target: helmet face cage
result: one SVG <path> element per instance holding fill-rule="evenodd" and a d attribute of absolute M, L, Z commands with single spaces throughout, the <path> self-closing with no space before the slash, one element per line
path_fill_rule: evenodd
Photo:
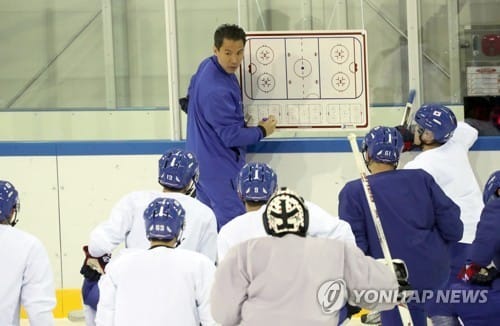
<path fill-rule="evenodd" d="M 244 201 L 265 202 L 268 200 L 275 191 L 277 187 L 277 177 L 275 173 L 269 165 L 265 163 L 253 162 L 245 164 L 240 171 L 237 178 L 237 190 L 241 197 Z"/>
<path fill-rule="evenodd" d="M 429 104 L 421 107 L 415 114 L 415 121 L 417 125 L 424 129 L 432 132 L 434 136 L 434 140 L 438 143 L 445 143 L 451 138 L 457 126 L 457 120 L 455 114 L 448 108 L 440 104 Z"/>
<path fill-rule="evenodd" d="M 281 237 L 290 233 L 301 236 L 305 236 L 308 228 L 309 220 L 308 210 L 302 198 L 287 188 L 282 188 L 275 193 L 269 200 L 263 214 L 263 221 L 266 232 L 272 236 Z"/>
<path fill-rule="evenodd" d="M 10 182 L 6 181 L 0 181 L 0 221 L 7 220 L 11 217 L 12 211 L 14 208 L 14 218 L 9 222 L 13 227 L 17 222 L 17 214 L 20 210 L 20 203 L 19 199 L 18 192 L 15 188 Z"/>
<path fill-rule="evenodd" d="M 185 210 L 177 200 L 170 198 L 157 198 L 149 204 L 145 211 L 143 216 L 145 221 L 146 235 L 149 240 L 169 241 L 177 238 L 178 242 L 181 240 L 182 232 L 185 221 Z"/>
<path fill-rule="evenodd" d="M 199 171 L 199 165 L 194 155 L 190 152 L 178 149 L 167 151 L 160 159 L 159 164 L 158 182 L 163 186 L 175 189 L 182 189 L 188 187 L 193 188 L 198 181 Z"/>
<path fill-rule="evenodd" d="M 399 161 L 400 155 L 404 145 L 403 139 L 400 133 L 396 128 L 380 126 L 377 126 L 370 130 L 363 140 L 362 147 L 363 156 L 366 164 L 368 161 L 367 153 L 371 160 L 378 162 L 392 164 L 397 164 Z"/>
<path fill-rule="evenodd" d="M 491 174 L 491 175 L 485 185 L 485 187 L 483 193 L 483 201 L 485 205 L 489 202 L 489 201 L 494 200 L 499 198 L 497 192 L 498 188 L 500 188 L 500 170 L 498 170 Z"/>

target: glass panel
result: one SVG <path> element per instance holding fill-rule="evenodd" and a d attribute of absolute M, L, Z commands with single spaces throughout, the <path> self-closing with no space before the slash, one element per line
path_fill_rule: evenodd
<path fill-rule="evenodd" d="M 190 79 L 195 72 L 200 62 L 205 58 L 213 54 L 213 34 L 218 25 L 225 23 L 231 23 L 238 24 L 238 3 L 234 0 L 218 0 L 214 2 L 203 0 L 176 1 L 177 19 L 177 28 L 179 83 L 179 92 L 181 97 L 186 94 Z"/>
<path fill-rule="evenodd" d="M 112 0 L 113 34 L 113 44 L 116 90 L 116 98 L 117 108 L 132 107 L 138 108 L 167 107 L 169 101 L 167 72 L 164 0 Z"/>
<path fill-rule="evenodd" d="M 11 1 L 3 0 L 0 15 L 0 31 L 2 31 L 2 48 L 0 55 L 0 108 L 6 109 L 27 108 L 47 108 L 104 107 L 103 48 L 101 8 L 99 2 L 77 1 L 58 1 L 53 3 L 44 1 Z"/>
<path fill-rule="evenodd" d="M 457 38 L 456 30 L 457 26 L 452 26 L 449 22 L 453 20 L 457 12 L 451 12 L 451 8 L 448 7 L 452 2 L 445 0 L 427 0 L 421 2 L 421 29 L 422 63 L 423 99 L 424 103 L 435 102 L 439 102 L 447 104 L 456 104 L 461 102 L 460 98 L 452 96 L 453 91 L 451 87 L 452 75 L 455 80 L 460 77 L 456 75 L 457 71 L 453 71 L 452 63 L 450 60 L 454 54 L 450 52 L 451 40 Z"/>

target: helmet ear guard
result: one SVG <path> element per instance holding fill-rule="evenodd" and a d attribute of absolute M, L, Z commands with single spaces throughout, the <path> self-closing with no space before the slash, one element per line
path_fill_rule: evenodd
<path fill-rule="evenodd" d="M 262 216 L 265 230 L 270 236 L 281 237 L 287 234 L 293 234 L 301 236 L 305 236 L 309 225 L 309 212 L 302 197 L 299 196 L 291 190 L 285 187 L 283 187 L 274 194 L 269 200 Z"/>

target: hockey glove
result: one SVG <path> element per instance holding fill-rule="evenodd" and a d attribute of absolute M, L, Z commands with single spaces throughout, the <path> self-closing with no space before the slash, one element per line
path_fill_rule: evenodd
<path fill-rule="evenodd" d="M 409 275 L 407 267 L 403 260 L 399 259 L 392 259 L 393 266 L 399 286 L 399 293 L 397 297 L 398 301 L 403 301 L 409 294 L 412 288 L 408 280 Z M 386 259 L 378 259 L 376 260 L 386 265 Z"/>
<path fill-rule="evenodd" d="M 80 272 L 84 277 L 90 281 L 99 281 L 100 277 L 104 272 L 105 267 L 111 258 L 111 254 L 107 254 L 100 257 L 95 257 L 91 256 L 88 250 L 88 246 L 86 245 L 82 248 L 85 254 L 85 258 L 82 266 Z"/>
<path fill-rule="evenodd" d="M 414 133 L 409 129 L 403 127 L 402 125 L 394 127 L 401 133 L 404 143 L 403 152 L 410 151 L 416 148 L 418 148 L 414 143 Z"/>
<path fill-rule="evenodd" d="M 352 316 L 360 312 L 361 311 L 361 307 L 351 305 L 348 303 L 346 303 L 346 307 L 347 313 L 346 319 L 351 319 Z"/>
<path fill-rule="evenodd" d="M 497 277 L 498 273 L 495 267 L 489 267 L 491 268 L 484 267 L 472 262 L 473 263 L 466 264 L 460 271 L 457 277 L 463 281 L 469 282 L 473 284 L 486 286 L 491 284 L 493 280 Z"/>
<path fill-rule="evenodd" d="M 189 96 L 185 96 L 187 97 L 179 98 L 179 103 L 181 110 L 187 114 L 188 110 Z"/>

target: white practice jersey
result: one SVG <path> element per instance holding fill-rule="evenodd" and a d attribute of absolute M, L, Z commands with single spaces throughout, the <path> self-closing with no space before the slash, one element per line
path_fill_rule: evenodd
<path fill-rule="evenodd" d="M 396 304 L 390 300 L 373 300 L 373 295 L 367 296 L 358 295 L 353 290 L 386 290 L 396 293 L 398 286 L 395 276 L 389 268 L 367 256 L 354 244 L 348 242 L 322 238 L 302 237 L 289 234 L 281 238 L 269 237 L 251 239 L 232 248 L 217 268 L 210 298 L 213 319 L 222 325 L 273 325 L 302 326 L 337 325 L 339 312 L 347 300 L 350 304 L 369 309 L 383 310 L 392 309 Z"/>
<path fill-rule="evenodd" d="M 474 143 L 478 136 L 477 130 L 463 122 L 458 122 L 458 126 L 450 140 L 439 147 L 422 152 L 404 166 L 404 169 L 422 169 L 432 175 L 437 183 L 445 193 L 449 197 L 460 207 L 461 213 L 460 217 L 464 225 L 464 231 L 463 236 L 460 242 L 471 244 L 475 236 L 476 228 L 483 206 L 482 197 L 482 193 L 472 169 L 468 156 L 468 152 L 470 148 Z"/>
<path fill-rule="evenodd" d="M 0 277 L 1 281 L 0 292 L 0 326 L 16 326 L 20 324 L 20 304 L 24 307 L 28 314 L 30 325 L 35 326 L 48 326 L 55 325 L 52 312 L 56 304 L 53 273 L 47 253 L 41 242 L 31 234 L 7 225 L 0 224 L 0 256 L 1 268 Z"/>
<path fill-rule="evenodd" d="M 170 325 L 196 326 L 215 325 L 210 313 L 209 296 L 215 270 L 214 263 L 204 255 L 188 250 L 160 246 L 150 249 L 137 249 L 128 251 L 113 259 L 106 267 L 106 272 L 99 281 L 100 299 L 97 307 L 96 324 L 105 326 Z"/>
<path fill-rule="evenodd" d="M 215 263 L 217 251 L 217 225 L 216 218 L 212 210 L 198 200 L 184 194 L 172 192 L 150 191 L 137 191 L 124 196 L 113 208 L 108 219 L 97 226 L 91 233 L 88 245 L 90 254 L 97 257 L 110 253 L 125 240 L 125 248 L 149 248 L 150 244 L 146 236 L 143 214 L 148 205 L 156 198 L 173 198 L 179 201 L 186 211 L 185 224 L 182 241 L 179 247 L 204 254 Z"/>
<path fill-rule="evenodd" d="M 218 259 L 220 262 L 230 248 L 244 241 L 255 238 L 268 236 L 264 228 L 262 215 L 265 209 L 265 204 L 260 209 L 246 213 L 235 218 L 222 227 L 217 238 Z M 309 211 L 309 226 L 307 232 L 308 236 L 335 239 L 347 241 L 355 245 L 355 238 L 352 232 L 350 225 L 337 217 L 333 216 L 317 205 L 311 202 L 305 201 Z"/>

